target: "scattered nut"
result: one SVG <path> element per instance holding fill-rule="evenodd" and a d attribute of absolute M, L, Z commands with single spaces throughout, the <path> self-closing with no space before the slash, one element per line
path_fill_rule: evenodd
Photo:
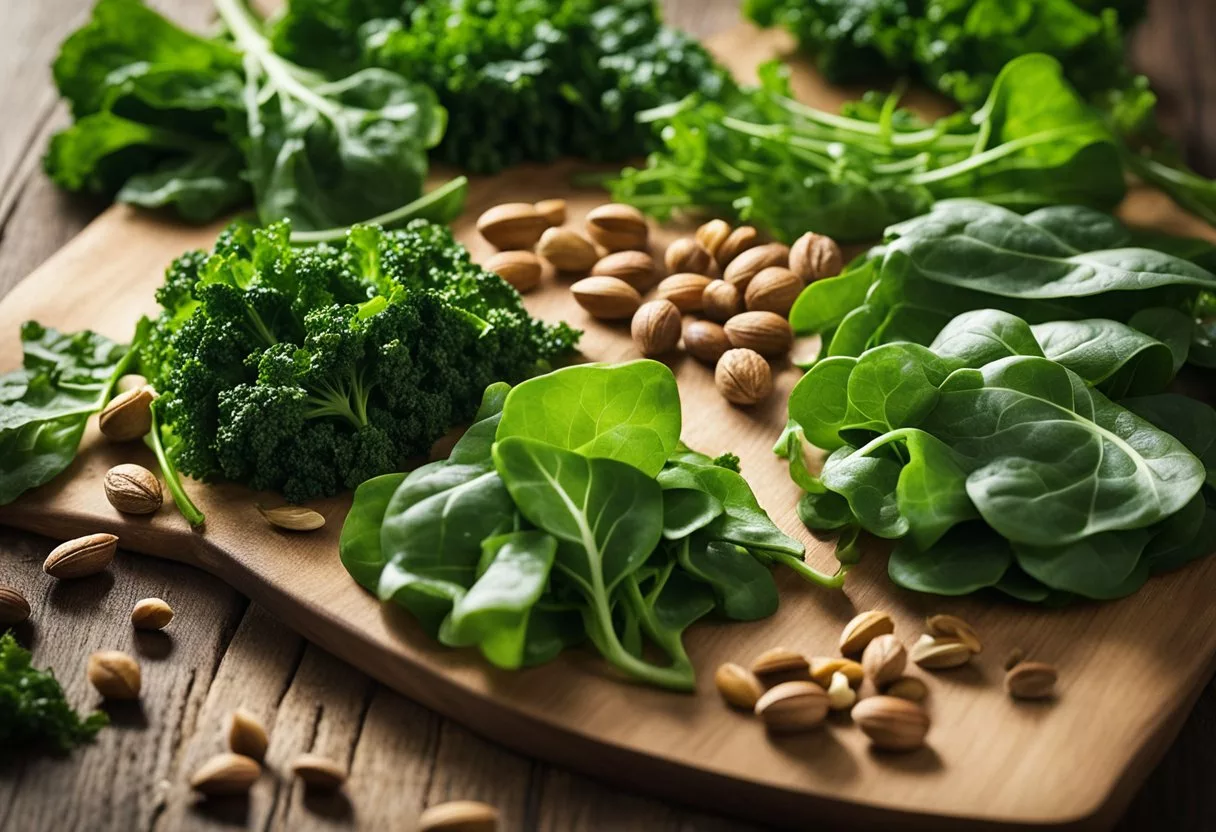
<path fill-rule="evenodd" d="M 722 396 L 733 404 L 745 406 L 756 404 L 769 396 L 772 390 L 772 376 L 770 367 L 763 357 L 753 350 L 744 348 L 734 348 L 723 353 L 715 367 L 715 383 Z"/>
<path fill-rule="evenodd" d="M 722 698 L 733 707 L 752 710 L 765 689 L 753 673 L 734 663 L 726 663 L 719 666 L 714 677 L 715 684 Z"/>
<path fill-rule="evenodd" d="M 8 586 L 0 585 L 0 626 L 20 624 L 28 619 L 31 613 L 30 605 L 23 595 L 15 588 Z"/>
<path fill-rule="evenodd" d="M 544 231 L 536 247 L 537 254 L 551 262 L 559 271 L 574 272 L 586 272 L 594 266 L 599 258 L 592 243 L 576 232 L 568 228 L 552 227 Z"/>
<path fill-rule="evenodd" d="M 532 290 L 541 282 L 542 268 L 541 259 L 531 251 L 522 250 L 500 251 L 485 262 L 484 268 L 498 275 L 522 294 Z"/>
<path fill-rule="evenodd" d="M 911 660 L 926 670 L 938 670 L 956 668 L 969 662 L 973 652 L 963 643 L 955 639 L 938 638 L 925 633 L 914 645 L 910 652 Z"/>
<path fill-rule="evenodd" d="M 261 767 L 256 760 L 236 753 L 221 753 L 212 757 L 195 771 L 190 780 L 191 787 L 200 793 L 211 796 L 246 794 L 261 775 Z"/>
<path fill-rule="evenodd" d="M 1005 681 L 1006 690 L 1012 698 L 1034 700 L 1050 698 L 1054 695 L 1054 688 L 1059 676 L 1056 668 L 1049 664 L 1033 661 L 1025 661 L 1017 664 L 1006 672 Z"/>
<path fill-rule="evenodd" d="M 771 243 L 748 249 L 736 256 L 724 270 L 723 279 L 735 286 L 741 291 L 745 291 L 752 279 L 763 269 L 773 266 L 787 267 L 788 263 L 789 248 L 782 243 Z"/>
<path fill-rule="evenodd" d="M 43 569 L 46 574 L 57 579 L 74 579 L 94 575 L 104 570 L 112 561 L 116 552 L 118 538 L 112 534 L 98 533 L 67 541 L 54 548 L 44 562 Z"/>
<path fill-rule="evenodd" d="M 928 696 L 928 688 L 924 681 L 917 677 L 903 676 L 890 684 L 885 688 L 884 693 L 889 696 L 893 696 L 915 702 L 921 702 Z"/>
<path fill-rule="evenodd" d="M 316 754 L 304 753 L 294 757 L 290 765 L 291 773 L 302 780 L 307 788 L 323 791 L 332 791 L 338 789 L 347 780 L 347 772 L 345 768 L 337 763 L 327 758 Z"/>
<path fill-rule="evenodd" d="M 559 226 L 565 223 L 567 214 L 567 205 L 566 200 L 558 198 L 544 200 L 534 203 L 533 207 L 546 221 L 551 226 Z"/>
<path fill-rule="evenodd" d="M 832 676 L 827 692 L 829 703 L 829 708 L 834 711 L 845 710 L 852 707 L 857 699 L 857 693 L 851 686 L 848 678 L 843 672 L 837 671 Z"/>
<path fill-rule="evenodd" d="M 806 658 L 801 654 L 788 648 L 778 646 L 767 650 L 754 659 L 751 666 L 752 673 L 762 680 L 770 680 L 776 677 L 783 677 L 789 675 L 807 675 L 809 668 L 809 664 Z"/>
<path fill-rule="evenodd" d="M 854 721 L 877 748 L 900 751 L 913 750 L 922 746 L 930 724 L 928 715 L 918 703 L 897 697 L 881 695 L 862 699 L 853 708 L 851 714 Z"/>
<path fill-rule="evenodd" d="M 743 252 L 760 244 L 759 234 L 753 226 L 740 226 L 732 231 L 722 242 L 717 249 L 711 249 L 719 266 L 724 269 Z"/>
<path fill-rule="evenodd" d="M 836 673 L 843 673 L 853 687 L 861 684 L 865 675 L 863 667 L 860 663 L 846 658 L 836 657 L 816 657 L 811 659 L 810 666 L 810 673 L 812 680 L 824 687 L 828 686 Z"/>
<path fill-rule="evenodd" d="M 499 824 L 499 812 L 494 808 L 481 802 L 461 800 L 429 806 L 418 819 L 418 832 L 496 832 Z"/>
<path fill-rule="evenodd" d="M 744 297 L 746 308 L 750 311 L 768 311 L 786 317 L 804 287 L 801 281 L 789 268 L 771 266 L 760 271 L 747 285 Z"/>
<path fill-rule="evenodd" d="M 703 275 L 711 273 L 713 265 L 713 259 L 709 251 L 700 243 L 694 239 L 688 238 L 680 238 L 671 243 L 666 250 L 664 259 L 666 267 L 669 273 L 694 273 Z"/>
<path fill-rule="evenodd" d="M 823 722 L 829 709 L 829 699 L 823 688 L 811 681 L 786 681 L 775 686 L 762 695 L 755 705 L 754 712 L 764 721 L 767 728 L 775 732 L 793 732 L 815 728 Z"/>
<path fill-rule="evenodd" d="M 130 655 L 121 651 L 110 650 L 91 653 L 88 660 L 86 673 L 88 680 L 105 699 L 116 700 L 133 700 L 139 697 L 141 686 L 141 675 L 139 665 Z"/>
<path fill-rule="evenodd" d="M 711 256 L 716 258 L 717 253 L 730 234 L 732 229 L 728 223 L 721 219 L 715 219 L 702 224 L 695 233 L 695 239 Z"/>
<path fill-rule="evenodd" d="M 653 285 L 656 273 L 656 267 L 653 259 L 648 253 L 641 251 L 621 251 L 607 255 L 595 263 L 591 270 L 591 275 L 614 277 L 622 280 L 640 291 L 648 289 Z"/>
<path fill-rule="evenodd" d="M 1025 658 L 1025 652 L 1019 647 L 1015 647 L 1008 654 L 1003 665 L 1003 669 L 1007 671 L 1010 670 Z"/>
<path fill-rule="evenodd" d="M 648 240 L 648 227 L 645 219 L 641 212 L 632 206 L 614 203 L 599 206 L 588 213 L 586 219 L 586 227 L 590 238 L 611 252 L 626 250 L 645 250 Z"/>
<path fill-rule="evenodd" d="M 774 357 L 786 354 L 793 344 L 793 334 L 788 321 L 776 313 L 764 311 L 742 312 L 728 320 L 723 327 L 733 347 L 750 349 L 766 357 Z"/>
<path fill-rule="evenodd" d="M 740 292 L 736 287 L 722 280 L 713 280 L 704 287 L 702 295 L 702 306 L 706 316 L 715 321 L 724 322 L 740 312 L 742 307 Z"/>
<path fill-rule="evenodd" d="M 861 654 L 869 643 L 878 636 L 893 633 L 895 628 L 893 619 L 886 612 L 871 610 L 859 614 L 846 624 L 842 631 L 839 647 L 842 654 L 847 656 Z"/>
<path fill-rule="evenodd" d="M 864 649 L 862 663 L 866 674 L 873 682 L 880 689 L 900 678 L 906 666 L 907 660 L 907 653 L 902 643 L 892 634 L 883 634 L 872 639 Z"/>
<path fill-rule="evenodd" d="M 229 749 L 236 754 L 257 760 L 262 760 L 269 746 L 268 733 L 260 720 L 250 712 L 242 708 L 237 708 L 228 719 L 227 741 Z"/>
<path fill-rule="evenodd" d="M 592 276 L 575 282 L 571 287 L 571 291 L 576 301 L 592 316 L 601 319 L 618 319 L 631 318 L 641 304 L 641 297 L 637 290 L 621 279 L 610 277 Z"/>
<path fill-rule="evenodd" d="M 174 616 L 174 612 L 167 602 L 162 599 L 153 597 L 140 600 L 134 605 L 131 615 L 131 620 L 134 627 L 141 630 L 162 630 L 170 623 Z"/>
<path fill-rule="evenodd" d="M 99 414 L 99 428 L 104 437 L 112 441 L 123 442 L 141 438 L 149 432 L 152 422 L 151 404 L 155 398 L 154 389 L 145 384 L 141 386 L 121 393 L 113 398 Z"/>
<path fill-rule="evenodd" d="M 660 299 L 642 304 L 634 315 L 631 324 L 631 335 L 644 356 L 657 356 L 668 352 L 676 347 L 681 335 L 681 318 L 679 310 L 670 300 Z"/>
<path fill-rule="evenodd" d="M 936 637 L 952 638 L 961 642 L 974 654 L 982 653 L 982 644 L 975 630 L 964 620 L 955 616 L 946 614 L 932 615 L 926 619 L 926 627 L 929 634 Z"/>
<path fill-rule="evenodd" d="M 162 505 L 162 492 L 159 480 L 152 472 L 141 466 L 133 464 L 121 464 L 112 468 L 104 475 L 103 486 L 106 497 L 112 506 L 121 513 L 139 515 L 155 513 Z"/>
<path fill-rule="evenodd" d="M 301 506 L 286 505 L 269 508 L 258 505 L 258 510 L 269 524 L 278 528 L 290 531 L 312 531 L 322 528 L 326 522 L 325 517 L 318 512 Z"/>
<path fill-rule="evenodd" d="M 789 267 L 803 282 L 808 283 L 821 279 L 838 275 L 843 269 L 842 251 L 834 240 L 825 236 L 808 232 L 800 237 L 790 248 L 789 259 Z"/>
<path fill-rule="evenodd" d="M 693 321 L 686 326 L 684 332 L 684 346 L 686 351 L 695 358 L 712 366 L 716 365 L 719 360 L 731 347 L 724 329 L 718 324 L 707 321 Z"/>
<path fill-rule="evenodd" d="M 669 300 L 682 312 L 688 312 L 699 311 L 702 307 L 702 299 L 705 288 L 711 282 L 710 278 L 700 274 L 688 273 L 677 273 L 666 278 L 659 283 L 656 291 L 658 297 Z"/>
<path fill-rule="evenodd" d="M 490 208 L 478 218 L 476 228 L 486 240 L 500 250 L 516 250 L 533 248 L 549 225 L 548 221 L 530 203 L 507 203 Z"/>
<path fill-rule="evenodd" d="M 120 377 L 116 384 L 116 389 L 117 393 L 126 393 L 142 387 L 148 384 L 147 378 L 139 374 L 127 374 Z"/>

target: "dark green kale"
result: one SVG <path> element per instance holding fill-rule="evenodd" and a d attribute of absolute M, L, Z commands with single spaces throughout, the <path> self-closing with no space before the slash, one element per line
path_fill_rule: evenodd
<path fill-rule="evenodd" d="M 31 653 L 18 643 L 10 631 L 0 635 L 0 756 L 41 747 L 56 753 L 66 753 L 76 746 L 91 741 L 108 720 L 104 712 L 95 712 L 82 719 L 68 704 L 61 686 L 50 671 L 39 670 L 33 667 Z"/>
<path fill-rule="evenodd" d="M 436 438 L 474 416 L 484 387 L 497 380 L 516 382 L 545 369 L 572 349 L 579 334 L 562 323 L 551 327 L 528 316 L 517 293 L 497 276 L 476 266 L 446 228 L 417 220 L 402 231 L 386 232 L 375 226 L 353 227 L 343 245 L 293 249 L 285 222 L 260 230 L 236 223 L 221 235 L 212 253 L 189 253 L 172 264 L 157 298 L 164 307 L 141 354 L 144 372 L 161 394 L 155 406 L 168 460 L 183 473 L 205 480 L 221 478 L 281 492 L 294 501 L 329 494 L 399 468 L 410 458 L 426 454 Z"/>

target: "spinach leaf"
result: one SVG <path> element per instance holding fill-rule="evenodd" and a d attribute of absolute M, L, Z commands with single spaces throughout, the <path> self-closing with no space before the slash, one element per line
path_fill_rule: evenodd
<path fill-rule="evenodd" d="M 1016 355 L 1043 356 L 1043 350 L 1032 329 L 1025 321 L 1009 313 L 995 309 L 980 309 L 955 316 L 937 335 L 928 348 L 937 356 L 954 362 L 963 367 L 978 368 L 998 359 Z"/>
<path fill-rule="evenodd" d="M 723 513 L 724 508 L 721 502 L 711 494 L 704 491 L 693 489 L 668 489 L 663 492 L 663 538 L 670 540 L 679 540 L 706 526 Z"/>
<path fill-rule="evenodd" d="M 804 493 L 798 503 L 797 512 L 801 521 L 807 528 L 817 531 L 832 531 L 858 522 L 852 511 L 846 498 L 834 492 L 825 491 Z"/>
<path fill-rule="evenodd" d="M 1206 470 L 1206 481 L 1209 486 L 1216 488 L 1216 410 L 1204 403 L 1176 393 L 1162 393 L 1158 395 L 1124 399 L 1120 401 L 1120 405 L 1173 436 L 1198 458 Z"/>
<path fill-rule="evenodd" d="M 915 591 L 951 596 L 967 594 L 986 587 L 997 585 L 1013 561 L 1013 555 L 1008 542 L 982 525 L 973 523 L 958 526 L 928 548 L 920 550 L 909 539 L 902 540 L 894 549 L 888 562 L 888 573 L 892 581 L 902 587 Z"/>
<path fill-rule="evenodd" d="M 1032 330 L 1046 357 L 1064 366 L 1113 398 L 1159 392 L 1167 386 L 1176 372 L 1174 353 L 1168 345 L 1136 328 L 1106 319 L 1091 319 L 1079 321 L 1063 321 L 1034 325 Z M 1175 312 L 1179 317 L 1176 323 L 1187 324 L 1185 316 Z M 1189 347 L 1189 331 L 1186 342 Z"/>
<path fill-rule="evenodd" d="M 1111 599 L 1121 597 L 1137 589 L 1147 577 L 1147 564 L 1140 571 L 1141 557 L 1154 534 L 1151 529 L 1139 528 L 1112 532 L 1101 532 L 1062 546 L 1034 546 L 1015 544 L 1014 549 L 1018 564 L 1026 573 L 1050 588 L 1096 599 Z"/>
<path fill-rule="evenodd" d="M 380 576 L 387 559 L 381 545 L 381 527 L 391 499 L 406 477 L 405 473 L 385 474 L 366 481 L 356 489 L 351 508 L 344 522 L 339 539 L 339 554 L 344 567 L 360 586 L 373 593 L 377 592 Z"/>
<path fill-rule="evenodd" d="M 710 585 L 717 609 L 723 616 L 735 620 L 756 620 L 776 613 L 778 605 L 778 593 L 771 571 L 744 548 L 724 541 L 708 539 L 705 535 L 692 535 L 676 543 L 676 556 L 680 565 L 689 574 Z"/>

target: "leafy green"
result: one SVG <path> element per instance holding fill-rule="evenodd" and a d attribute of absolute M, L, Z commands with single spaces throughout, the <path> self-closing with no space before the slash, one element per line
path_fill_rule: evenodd
<path fill-rule="evenodd" d="M 91 741 L 100 729 L 109 722 L 106 714 L 99 711 L 82 718 L 70 707 L 58 682 L 50 671 L 39 670 L 33 667 L 31 653 L 19 645 L 10 631 L 0 635 L 0 750 L 0 755 L 17 753 L 42 747 L 58 753 L 67 753 L 75 746 Z"/>

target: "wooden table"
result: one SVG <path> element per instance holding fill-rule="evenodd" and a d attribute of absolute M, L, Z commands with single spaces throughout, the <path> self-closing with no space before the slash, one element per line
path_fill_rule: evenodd
<path fill-rule="evenodd" d="M 105 578 L 74 585 L 48 583 L 38 568 L 53 542 L 0 528 L 0 582 L 14 584 L 30 598 L 37 624 L 22 631 L 34 647 L 36 664 L 54 667 L 74 704 L 94 701 L 84 677 L 85 658 L 95 649 L 120 648 L 135 651 L 146 667 L 144 696 L 138 705 L 111 708 L 112 724 L 95 743 L 63 759 L 36 759 L 0 766 L 0 830 L 261 829 L 409 829 L 424 806 L 450 799 L 475 798 L 500 807 L 507 829 L 682 830 L 740 829 L 741 824 L 636 796 L 506 751 L 397 695 L 304 639 L 209 575 L 171 562 L 122 553 Z M 0 296 L 81 229 L 104 205 L 58 193 L 40 171 L 39 160 L 49 135 L 67 120 L 50 82 L 48 67 L 65 35 L 84 20 L 90 0 L 0 0 L 0 243 Z M 1157 0 L 1135 40 L 1135 57 L 1162 96 L 1164 120 L 1196 164 L 1216 173 L 1216 7 L 1205 0 Z M 238 705 L 260 715 L 272 731 L 270 763 L 281 765 L 298 751 L 313 750 L 350 764 L 351 778 L 343 796 L 319 801 L 286 782 L 263 778 L 248 801 L 197 802 L 184 782 L 199 762 L 221 749 L 222 719 Z M 1216 690 L 1209 686 L 1179 737 L 1130 808 L 1119 829 L 1208 829 L 1216 822 Z M 702 36 L 734 24 L 738 0 L 664 0 L 669 19 Z M 168 633 L 134 637 L 127 619 L 133 602 L 148 595 L 167 598 L 178 614 Z M 202 26 L 210 16 L 208 0 L 161 0 L 155 4 L 190 26 Z"/>

